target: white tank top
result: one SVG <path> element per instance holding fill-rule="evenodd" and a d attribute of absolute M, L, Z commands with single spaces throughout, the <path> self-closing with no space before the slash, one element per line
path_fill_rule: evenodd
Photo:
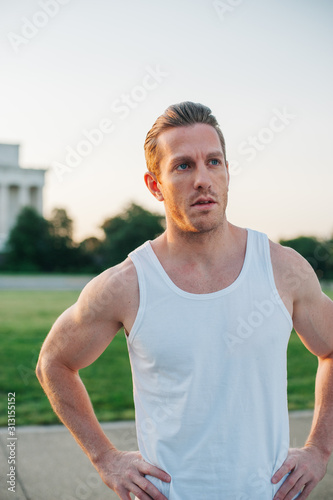
<path fill-rule="evenodd" d="M 248 229 L 247 246 L 243 267 L 237 279 L 227 288 L 209 294 L 194 294 L 182 290 L 175 285 L 164 270 L 148 241 L 129 255 L 136 268 L 140 292 L 140 304 L 134 324 L 127 340 L 132 370 L 138 444 L 143 458 L 172 475 L 171 483 L 165 483 L 150 476 L 146 476 L 169 500 L 271 500 L 280 485 L 273 485 L 270 479 L 286 458 L 289 445 L 289 428 L 287 402 L 286 350 L 292 326 L 291 317 L 279 295 L 274 280 L 267 235 Z"/>

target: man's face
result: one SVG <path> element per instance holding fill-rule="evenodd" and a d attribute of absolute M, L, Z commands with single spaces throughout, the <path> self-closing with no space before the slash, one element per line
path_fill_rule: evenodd
<path fill-rule="evenodd" d="M 229 181 L 228 166 L 225 162 L 220 141 L 217 133 L 212 126 L 205 124 L 194 124 L 196 125 L 172 128 L 162 133 L 158 139 L 158 146 L 161 160 L 157 186 L 161 194 L 160 200 L 164 200 L 168 225 L 172 224 L 181 231 L 196 233 L 212 231 L 224 223 Z"/>

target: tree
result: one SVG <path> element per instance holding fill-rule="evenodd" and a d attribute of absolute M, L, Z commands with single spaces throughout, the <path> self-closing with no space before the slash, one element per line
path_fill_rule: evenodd
<path fill-rule="evenodd" d="M 302 255 L 311 265 L 317 274 L 318 278 L 323 279 L 333 279 L 333 242 L 331 241 L 320 240 L 315 237 L 305 236 L 301 236 L 294 239 L 288 240 L 280 240 L 280 244 L 287 246 L 292 248 Z"/>
<path fill-rule="evenodd" d="M 62 238 L 67 241 L 68 245 L 71 246 L 74 244 L 72 239 L 73 235 L 73 221 L 69 218 L 65 209 L 61 208 L 55 208 L 52 212 L 52 216 L 50 220 L 51 224 L 51 232 L 54 237 Z"/>
<path fill-rule="evenodd" d="M 72 238 L 73 230 L 73 222 L 68 216 L 66 210 L 59 208 L 54 210 L 50 220 L 46 220 L 32 208 L 28 207 L 23 208 L 10 234 L 6 250 L 6 263 L 5 268 L 16 271 L 57 272 L 99 272 L 124 260 L 130 252 L 147 240 L 153 239 L 164 231 L 164 216 L 152 213 L 133 203 L 128 208 L 114 217 L 106 220 L 102 226 L 106 237 L 101 241 L 96 238 L 88 238 L 79 244 L 75 243 Z"/>
<path fill-rule="evenodd" d="M 85 259 L 85 265 L 84 267 L 87 272 L 98 273 L 103 270 L 104 265 L 104 261 L 101 248 L 102 248 L 102 241 L 95 237 L 88 237 L 80 243 L 79 247 L 83 258 Z"/>
<path fill-rule="evenodd" d="M 50 256 L 52 252 L 52 238 L 50 234 L 50 223 L 38 214 L 36 210 L 30 207 L 24 207 L 18 216 L 15 226 L 11 230 L 5 250 L 7 255 L 6 260 L 7 267 L 13 270 L 20 271 L 48 271 L 52 269 L 52 265 L 50 261 Z"/>
<path fill-rule="evenodd" d="M 150 212 L 133 202 L 130 206 L 121 213 L 112 218 L 106 220 L 102 226 L 105 233 L 105 239 L 101 245 L 101 249 L 105 266 L 112 266 L 124 260 L 130 252 L 147 240 L 153 239 L 163 232 L 165 228 L 164 221 L 164 216 Z"/>
<path fill-rule="evenodd" d="M 77 271 L 83 264 L 81 257 L 82 257 L 80 250 L 73 240 L 72 238 L 73 232 L 73 221 L 69 217 L 65 209 L 61 208 L 54 208 L 50 221 L 50 234 L 52 238 L 53 249 L 50 258 L 52 261 L 54 271 Z"/>
<path fill-rule="evenodd" d="M 85 270 L 91 271 L 92 261 L 91 257 L 82 251 L 81 247 L 74 242 L 72 238 L 73 228 L 73 223 L 64 209 L 55 209 L 52 214 L 51 221 L 46 220 L 31 207 L 24 207 L 18 217 L 15 225 L 11 230 L 5 251 L 5 268 L 16 271 L 68 272 L 75 272 Z"/>

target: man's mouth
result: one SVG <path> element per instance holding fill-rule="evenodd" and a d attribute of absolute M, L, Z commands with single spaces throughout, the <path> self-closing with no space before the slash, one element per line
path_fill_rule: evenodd
<path fill-rule="evenodd" d="M 190 206 L 207 205 L 209 205 L 217 203 L 213 200 L 211 199 L 200 199 L 196 201 Z"/>

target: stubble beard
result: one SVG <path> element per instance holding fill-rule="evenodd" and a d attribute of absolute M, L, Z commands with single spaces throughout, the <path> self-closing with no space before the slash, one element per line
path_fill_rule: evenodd
<path fill-rule="evenodd" d="M 176 205 L 171 206 L 167 212 L 166 210 L 167 220 L 170 221 L 168 225 L 172 224 L 172 226 L 179 236 L 188 239 L 196 239 L 201 236 L 205 235 L 209 235 L 213 236 L 220 231 L 222 231 L 227 221 L 226 218 L 226 211 L 228 195 L 227 195 L 221 199 L 217 200 L 219 209 L 217 214 L 212 214 L 198 213 L 196 217 L 183 216 L 182 213 Z"/>

